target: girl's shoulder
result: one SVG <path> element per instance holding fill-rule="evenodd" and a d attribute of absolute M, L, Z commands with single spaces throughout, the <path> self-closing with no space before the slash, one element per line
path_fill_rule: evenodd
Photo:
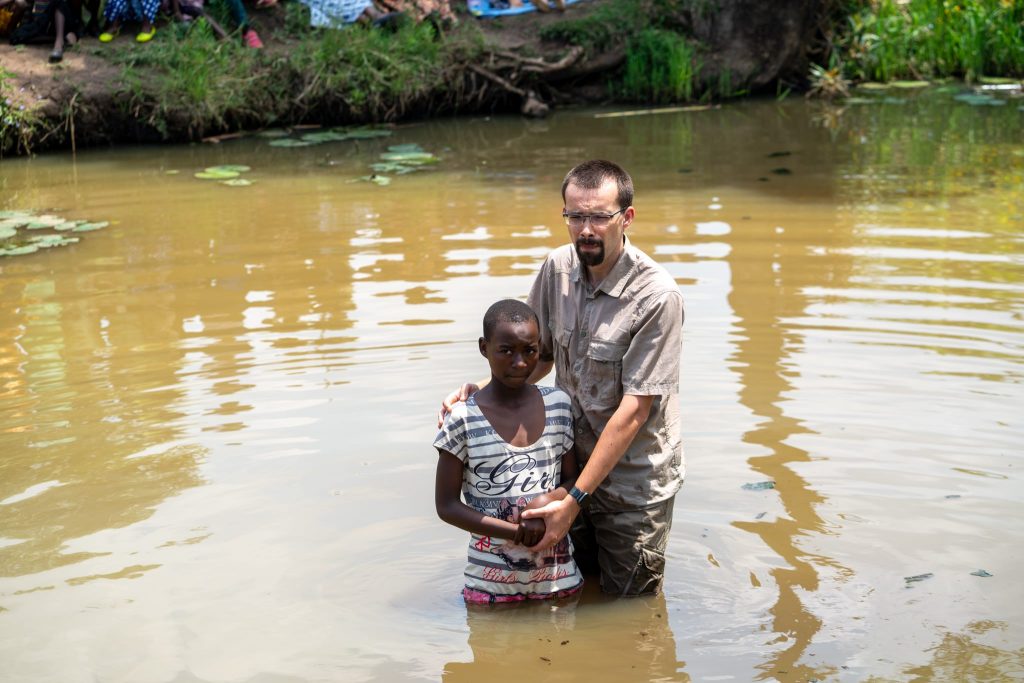
<path fill-rule="evenodd" d="M 543 386 L 538 386 L 542 396 L 546 410 L 563 409 L 571 412 L 571 400 L 567 393 L 557 387 Z"/>

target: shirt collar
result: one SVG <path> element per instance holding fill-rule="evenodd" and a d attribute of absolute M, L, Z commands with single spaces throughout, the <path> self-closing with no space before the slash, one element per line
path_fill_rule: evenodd
<path fill-rule="evenodd" d="M 636 259 L 631 249 L 631 244 L 624 234 L 623 239 L 623 249 L 617 262 L 603 280 L 595 287 L 595 291 L 602 291 L 608 295 L 616 298 L 620 296 L 636 263 Z M 574 266 L 571 275 L 572 282 L 582 282 L 586 285 L 586 281 L 583 271 L 583 266 L 574 250 L 573 251 Z"/>

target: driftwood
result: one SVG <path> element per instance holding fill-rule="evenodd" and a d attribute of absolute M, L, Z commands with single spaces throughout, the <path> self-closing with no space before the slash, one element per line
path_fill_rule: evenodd
<path fill-rule="evenodd" d="M 522 97 L 521 113 L 528 116 L 541 117 L 548 113 L 549 107 L 538 94 L 534 86 L 545 83 L 550 80 L 557 80 L 557 75 L 573 67 L 583 54 L 583 48 L 574 45 L 560 60 L 552 62 L 539 58 L 524 57 L 507 51 L 497 50 L 487 52 L 484 64 L 469 64 L 468 68 L 471 73 L 471 88 L 477 91 L 477 96 L 482 100 L 486 88 L 492 83 L 506 92 Z M 473 75 L 481 76 L 484 83 L 478 83 Z"/>

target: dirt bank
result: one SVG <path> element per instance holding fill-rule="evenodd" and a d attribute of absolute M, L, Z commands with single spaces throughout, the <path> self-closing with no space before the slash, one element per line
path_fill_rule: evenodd
<path fill-rule="evenodd" d="M 6 154 L 59 147 L 198 139 L 243 128 L 310 123 L 330 125 L 396 120 L 434 114 L 519 110 L 528 115 L 543 116 L 551 106 L 617 99 L 645 103 L 645 90 L 619 88 L 617 78 L 632 49 L 640 49 L 634 37 L 649 34 L 665 45 L 683 50 L 692 72 L 658 77 L 688 80 L 685 99 L 732 96 L 806 73 L 806 52 L 825 3 L 810 0 L 773 3 L 772 12 L 757 10 L 750 1 L 719 2 L 715 10 L 696 11 L 688 0 L 596 0 L 570 5 L 566 12 L 480 20 L 463 13 L 455 29 L 404 28 L 391 34 L 354 27 L 341 31 L 294 32 L 294 9 L 285 4 L 254 14 L 253 22 L 268 46 L 261 54 L 218 42 L 205 43 L 174 26 L 161 26 L 155 43 L 139 47 L 127 35 L 107 46 L 88 38 L 66 53 L 61 65 L 47 64 L 48 46 L 0 47 L 0 64 L 7 73 L 4 96 L 17 111 L 29 113 L 19 138 L 6 130 Z M 660 92 L 651 87 L 650 104 Z"/>

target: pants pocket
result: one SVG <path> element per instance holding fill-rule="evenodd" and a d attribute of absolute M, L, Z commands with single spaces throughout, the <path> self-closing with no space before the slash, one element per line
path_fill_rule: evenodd
<path fill-rule="evenodd" d="M 657 593 L 660 589 L 663 581 L 666 561 L 665 554 L 656 548 L 645 546 L 639 546 L 636 564 L 633 569 L 621 592 L 621 596 L 634 596 Z"/>

